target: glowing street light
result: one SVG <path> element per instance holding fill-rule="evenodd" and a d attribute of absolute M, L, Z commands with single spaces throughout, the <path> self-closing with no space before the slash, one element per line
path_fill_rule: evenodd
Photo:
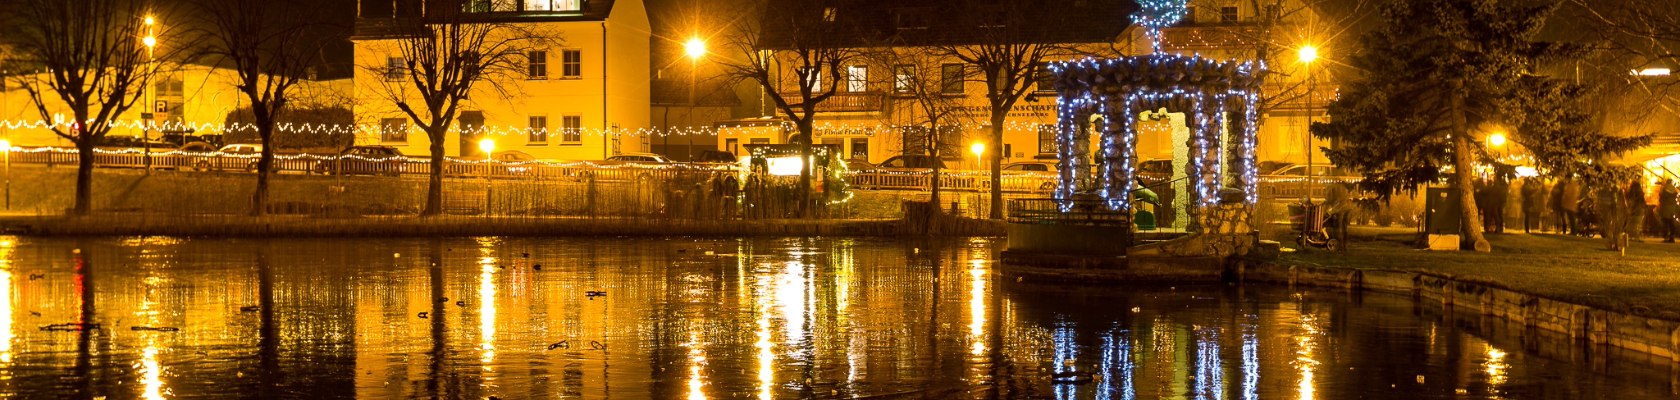
<path fill-rule="evenodd" d="M 684 45 L 685 54 L 692 59 L 698 59 L 702 57 L 707 53 L 706 44 L 702 39 L 696 37 L 688 40 Z"/>
<path fill-rule="evenodd" d="M 1506 137 L 1503 131 L 1498 131 L 1493 133 L 1489 136 L 1488 141 L 1491 146 L 1498 147 L 1503 147 L 1506 142 Z"/>
<path fill-rule="evenodd" d="M 971 145 L 970 149 L 972 153 L 976 156 L 976 165 L 978 169 L 983 162 L 981 158 L 985 151 L 985 144 L 982 142 L 976 142 Z"/>
<path fill-rule="evenodd" d="M 486 138 L 479 141 L 478 146 L 480 150 L 484 153 L 486 158 L 489 159 L 495 148 L 495 143 L 491 138 Z"/>
<path fill-rule="evenodd" d="M 1310 64 L 1318 58 L 1318 50 L 1315 46 L 1308 44 L 1310 45 L 1305 45 L 1299 49 L 1298 54 L 1300 62 L 1307 64 Z"/>
<path fill-rule="evenodd" d="M 1303 131 L 1304 135 L 1303 142 L 1305 146 L 1304 153 L 1307 163 L 1307 179 L 1303 179 L 1303 185 L 1308 186 L 1303 189 L 1303 203 L 1311 206 L 1311 186 L 1315 184 L 1312 173 L 1313 167 L 1313 147 L 1310 129 L 1313 119 L 1313 107 L 1315 99 L 1313 95 L 1315 81 L 1312 72 L 1311 64 L 1319 57 L 1318 49 L 1313 44 L 1305 44 L 1298 50 L 1298 59 L 1304 65 L 1307 84 L 1307 92 L 1305 108 L 1307 120 L 1306 127 Z"/>

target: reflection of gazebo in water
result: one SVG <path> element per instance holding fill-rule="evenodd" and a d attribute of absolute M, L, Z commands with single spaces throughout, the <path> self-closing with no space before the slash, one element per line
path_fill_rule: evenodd
<path fill-rule="evenodd" d="M 1053 199 L 1017 201 L 1011 208 L 1010 252 L 1016 254 L 1051 254 L 1208 256 L 1220 258 L 1249 251 L 1257 241 L 1249 222 L 1257 197 L 1256 160 L 1256 110 L 1264 67 L 1252 61 L 1227 61 L 1160 53 L 1105 60 L 1082 60 L 1051 64 L 1060 101 L 1057 146 L 1059 180 Z M 1181 145 L 1185 147 L 1184 179 L 1184 193 L 1175 193 L 1187 210 L 1186 236 L 1133 248 L 1138 185 L 1137 132 L 1140 113 L 1163 108 L 1184 114 L 1189 136 Z M 1139 24 L 1150 26 L 1142 17 Z"/>

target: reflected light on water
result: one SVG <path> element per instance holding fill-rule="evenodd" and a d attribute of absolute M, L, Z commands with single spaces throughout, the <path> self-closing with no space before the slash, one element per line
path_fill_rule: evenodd
<path fill-rule="evenodd" d="M 155 344 L 149 343 L 147 347 L 143 350 L 140 368 L 141 372 L 141 378 L 144 385 L 143 399 L 152 400 L 160 400 L 165 398 L 163 394 L 163 382 L 161 378 L 161 367 L 158 361 L 157 356 L 159 351 Z"/>
<path fill-rule="evenodd" d="M 1301 332 L 1295 338 L 1297 346 L 1297 357 L 1294 363 L 1300 374 L 1300 379 L 1298 385 L 1298 398 L 1302 400 L 1310 400 L 1315 398 L 1314 375 L 1314 370 L 1317 363 L 1315 359 L 1316 345 L 1313 340 L 1319 333 L 1316 316 L 1303 312 L 1300 316 L 1300 326 Z"/>
<path fill-rule="evenodd" d="M 12 281 L 13 274 L 11 265 L 12 241 L 8 239 L 0 241 L 0 365 L 9 365 L 12 361 L 12 349 L 14 337 L 13 326 L 14 319 Z"/>
<path fill-rule="evenodd" d="M 755 347 L 757 348 L 758 374 L 758 397 L 762 400 L 768 400 L 772 398 L 772 388 L 774 377 L 773 367 L 775 359 L 773 351 L 774 346 L 770 339 L 770 326 L 769 313 L 771 305 L 766 297 L 761 294 L 754 297 L 758 299 L 756 310 L 757 318 L 756 322 L 757 326 Z M 757 286 L 761 288 L 770 287 L 769 277 L 761 277 Z"/>
<path fill-rule="evenodd" d="M 1132 346 L 1130 335 L 1124 332 L 1117 326 L 1114 332 L 1103 336 L 1099 373 L 1102 378 L 1098 383 L 1098 389 L 1096 395 L 1098 400 L 1110 400 L 1118 387 L 1121 400 L 1135 400 L 1135 390 L 1133 386 L 1134 365 L 1131 360 Z"/>
<path fill-rule="evenodd" d="M 776 305 L 779 309 L 785 326 L 788 341 L 796 341 L 805 336 L 806 279 L 804 275 L 804 268 L 802 264 L 797 262 L 786 262 L 782 271 L 778 275 L 774 291 Z"/>
<path fill-rule="evenodd" d="M 706 363 L 706 357 L 702 345 L 698 339 L 698 333 L 694 331 L 689 331 L 689 341 L 685 345 L 688 349 L 689 364 L 688 391 L 687 399 L 692 400 L 704 400 L 707 398 L 703 391 L 703 388 L 705 384 L 702 372 L 703 367 Z"/>
<path fill-rule="evenodd" d="M 1052 333 L 1052 344 L 1054 352 L 1053 364 L 1053 372 L 1057 374 L 1070 373 L 1077 373 L 1077 361 L 1078 349 L 1075 341 L 1076 333 L 1072 322 L 1058 321 Z M 1073 385 L 1054 385 L 1054 398 L 1059 399 L 1071 399 L 1075 397 L 1076 393 Z"/>
<path fill-rule="evenodd" d="M 1242 343 L 1243 394 L 1242 399 L 1247 400 L 1257 400 L 1260 367 L 1258 353 L 1258 338 L 1252 325 L 1248 325 L 1243 334 Z"/>
<path fill-rule="evenodd" d="M 1508 379 L 1508 373 L 1509 365 L 1505 361 L 1505 357 L 1507 353 L 1494 347 L 1490 344 L 1486 344 L 1486 351 L 1487 358 L 1485 367 L 1490 387 L 1490 391 L 1497 393 L 1498 386 L 1504 384 Z"/>
<path fill-rule="evenodd" d="M 484 364 L 484 369 L 488 372 L 495 357 L 495 348 L 494 339 L 496 332 L 496 317 L 497 311 L 495 303 L 496 289 L 494 278 L 495 258 L 491 257 L 482 257 L 481 262 L 481 269 L 478 293 L 481 360 Z"/>
<path fill-rule="evenodd" d="M 971 286 L 969 296 L 969 305 L 970 319 L 968 327 L 970 339 L 972 343 L 971 354 L 976 356 L 983 355 L 986 350 L 986 345 L 983 339 L 985 322 L 987 317 L 985 297 L 986 293 L 985 269 L 983 260 L 973 260 L 969 270 L 971 277 Z"/>
<path fill-rule="evenodd" d="M 1216 328 L 1201 328 L 1196 331 L 1197 341 L 1196 382 L 1198 398 L 1223 399 L 1225 385 L 1220 355 L 1219 332 Z"/>

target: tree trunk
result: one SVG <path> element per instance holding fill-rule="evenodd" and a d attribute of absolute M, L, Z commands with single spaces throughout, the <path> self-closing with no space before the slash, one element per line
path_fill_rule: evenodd
<path fill-rule="evenodd" d="M 263 146 L 257 167 L 257 182 L 255 191 L 252 197 L 250 215 L 258 217 L 265 215 L 269 184 L 273 164 L 274 152 L 272 142 L 273 124 L 258 121 L 259 135 Z"/>
<path fill-rule="evenodd" d="M 1473 250 L 1480 252 L 1491 252 L 1491 247 L 1483 235 L 1482 223 L 1474 196 L 1472 154 L 1472 150 L 1468 137 L 1469 131 L 1464 112 L 1463 80 L 1454 80 L 1451 84 L 1453 93 L 1451 102 L 1454 148 L 1454 175 L 1453 180 L 1460 194 L 1463 221 L 1461 228 L 1467 240 L 1473 244 Z"/>
<path fill-rule="evenodd" d="M 812 174 L 812 148 L 814 139 L 812 123 L 808 120 L 798 123 L 798 128 L 804 140 L 800 145 L 801 155 L 801 166 L 798 198 L 797 214 L 802 218 L 811 218 L 810 201 Z"/>
<path fill-rule="evenodd" d="M 990 207 L 988 218 L 996 220 L 1003 218 L 1003 196 L 1001 180 L 1002 161 L 1004 149 L 1002 145 L 1005 119 L 1007 110 L 994 110 L 991 117 L 991 143 L 992 149 L 989 159 L 991 172 L 990 179 L 991 183 L 990 192 Z"/>
<path fill-rule="evenodd" d="M 76 142 L 78 153 L 78 166 L 75 199 L 73 214 L 77 216 L 87 216 L 91 210 L 92 183 L 94 163 L 93 151 L 97 140 L 94 135 L 81 135 L 82 139 Z"/>
<path fill-rule="evenodd" d="M 421 214 L 423 216 L 434 216 L 442 214 L 443 173 L 446 166 L 445 162 L 444 141 L 445 135 L 437 132 L 429 132 L 430 139 L 430 170 L 426 204 Z M 432 129 L 442 131 L 446 129 L 446 125 L 440 123 L 435 125 Z"/>

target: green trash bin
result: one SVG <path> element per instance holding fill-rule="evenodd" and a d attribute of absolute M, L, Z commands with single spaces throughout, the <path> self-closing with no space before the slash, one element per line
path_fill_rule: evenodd
<path fill-rule="evenodd" d="M 1157 229 L 1155 216 L 1153 209 L 1159 206 L 1159 198 L 1155 193 L 1147 188 L 1139 188 L 1133 192 L 1135 200 L 1135 209 L 1133 222 L 1136 224 L 1138 230 L 1153 230 Z M 1141 206 L 1148 203 L 1148 209 Z"/>

